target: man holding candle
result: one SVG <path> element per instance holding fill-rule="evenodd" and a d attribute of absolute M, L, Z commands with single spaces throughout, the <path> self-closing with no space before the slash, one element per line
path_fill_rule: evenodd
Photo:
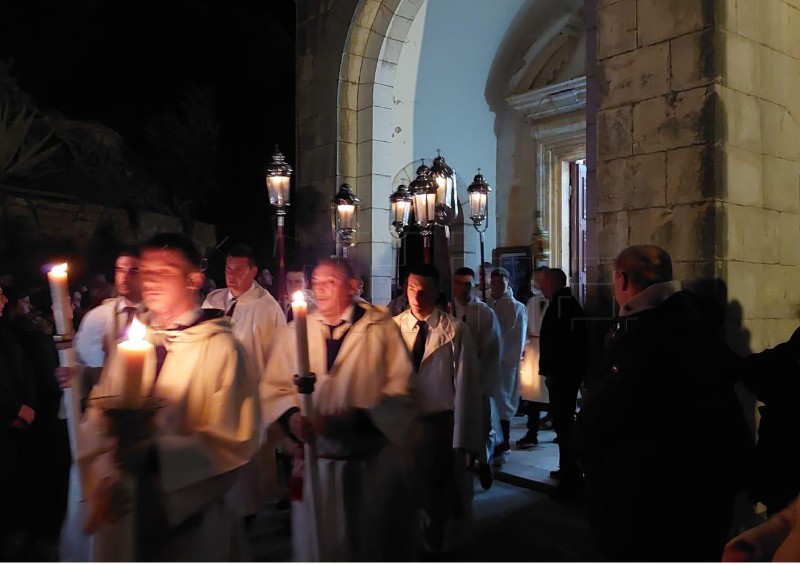
<path fill-rule="evenodd" d="M 118 555 L 116 521 L 126 513 L 125 491 L 119 482 L 120 468 L 137 478 L 138 495 L 134 501 L 137 517 L 136 560 L 177 561 L 230 561 L 242 558 L 241 524 L 225 503 L 225 495 L 236 480 L 237 471 L 250 460 L 258 445 L 259 406 L 256 383 L 248 374 L 244 350 L 233 334 L 229 320 L 197 308 L 197 293 L 202 283 L 201 258 L 194 244 L 181 234 L 159 234 L 142 246 L 140 267 L 144 302 L 149 310 L 147 340 L 156 345 L 151 371 L 144 362 L 140 394 L 151 394 L 163 403 L 155 415 L 155 434 L 131 448 L 121 450 L 118 444 L 111 454 L 100 455 L 92 466 L 95 490 L 91 495 L 95 531 L 94 560 L 132 559 Z M 123 391 L 125 352 L 117 352 L 108 359 L 100 382 L 91 393 L 93 399 Z M 105 426 L 101 409 L 90 400 L 85 430 L 93 430 L 96 445 L 106 441 L 100 432 Z"/>
<path fill-rule="evenodd" d="M 279 421 L 300 445 L 314 437 L 318 461 L 305 461 L 305 480 L 292 509 L 294 559 L 299 561 L 338 560 L 396 561 L 412 558 L 413 507 L 409 503 L 410 494 L 406 489 L 407 470 L 403 450 L 415 415 L 408 392 L 411 363 L 400 333 L 385 309 L 354 301 L 353 269 L 347 264 L 324 259 L 314 269 L 311 281 L 318 305 L 315 311 L 307 313 L 304 302 L 296 300 L 293 326 L 284 335 L 265 373 L 262 395 L 267 420 Z M 299 411 L 303 403 L 292 376 L 307 373 L 306 367 L 317 376 L 312 399 L 313 412 L 306 417 Z M 312 465 L 318 465 L 320 517 L 315 522 L 312 477 Z M 303 464 L 299 452 L 294 467 L 299 470 Z M 323 524 L 323 529 L 316 531 L 315 523 Z"/>
<path fill-rule="evenodd" d="M 286 322 L 280 306 L 270 293 L 259 285 L 255 280 L 258 268 L 253 251 L 248 246 L 239 244 L 231 247 L 227 253 L 225 267 L 226 288 L 215 290 L 209 293 L 202 307 L 222 310 L 230 319 L 234 335 L 242 344 L 251 368 L 249 374 L 255 383 L 259 383 L 269 358 L 277 328 L 285 326 Z M 277 462 L 275 452 L 277 441 L 282 435 L 277 427 L 267 434 L 265 429 L 261 432 L 262 448 L 242 471 L 237 482 L 228 495 L 228 501 L 237 511 L 240 516 L 249 519 L 262 509 L 269 499 L 277 495 Z"/>
<path fill-rule="evenodd" d="M 472 475 L 468 472 L 484 448 L 481 390 L 475 344 L 465 323 L 438 309 L 436 304 L 441 291 L 438 269 L 427 264 L 410 268 L 406 290 L 410 308 L 394 318 L 412 358 L 414 370 L 411 381 L 411 391 L 419 412 L 418 420 L 422 430 L 414 450 L 414 460 L 423 513 L 423 540 L 426 552 L 437 553 L 453 550 L 467 532 L 471 519 Z"/>

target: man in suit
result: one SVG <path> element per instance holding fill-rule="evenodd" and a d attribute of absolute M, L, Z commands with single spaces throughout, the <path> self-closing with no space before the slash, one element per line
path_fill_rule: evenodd
<path fill-rule="evenodd" d="M 587 366 L 588 346 L 584 311 L 567 286 L 566 274 L 561 269 L 553 268 L 545 271 L 542 280 L 542 291 L 549 304 L 541 323 L 539 371 L 545 377 L 550 399 L 550 406 L 559 446 L 559 470 L 550 473 L 552 477 L 559 479 L 558 495 L 569 497 L 579 492 L 581 482 L 576 461 L 572 452 L 571 438 L 574 424 L 577 394 Z"/>

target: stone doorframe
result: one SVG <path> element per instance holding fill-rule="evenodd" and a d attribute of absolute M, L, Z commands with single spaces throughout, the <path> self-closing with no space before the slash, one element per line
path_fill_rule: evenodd
<path fill-rule="evenodd" d="M 573 79 L 506 98 L 509 105 L 522 114 L 531 126 L 531 134 L 536 143 L 536 194 L 537 210 L 542 216 L 542 225 L 550 233 L 550 266 L 561 268 L 568 272 L 569 260 L 569 193 L 563 189 L 568 185 L 568 162 L 586 158 L 586 76 Z"/>

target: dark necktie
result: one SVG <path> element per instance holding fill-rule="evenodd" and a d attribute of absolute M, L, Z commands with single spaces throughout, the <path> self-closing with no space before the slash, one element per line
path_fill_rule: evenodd
<path fill-rule="evenodd" d="M 329 372 L 338 354 L 345 336 L 348 333 L 346 332 L 338 339 L 333 339 L 333 334 L 334 330 L 344 324 L 344 319 L 337 324 L 333 325 L 325 324 L 329 329 L 329 338 L 326 338 L 327 360 L 327 368 Z"/>
<path fill-rule="evenodd" d="M 136 312 L 136 308 L 128 306 L 123 308 L 121 312 L 126 315 L 125 321 L 121 327 L 119 333 L 118 338 L 121 340 L 127 340 L 130 327 L 134 318 Z"/>
<path fill-rule="evenodd" d="M 419 320 L 417 323 L 418 331 L 412 350 L 412 359 L 415 372 L 418 372 L 424 356 L 425 348 L 429 330 L 429 326 L 427 322 L 423 320 Z"/>
<path fill-rule="evenodd" d="M 225 315 L 229 317 L 231 317 L 235 309 L 238 299 L 238 297 L 234 297 Z"/>

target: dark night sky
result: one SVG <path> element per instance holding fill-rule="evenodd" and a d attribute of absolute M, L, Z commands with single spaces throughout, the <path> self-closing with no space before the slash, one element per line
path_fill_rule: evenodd
<path fill-rule="evenodd" d="M 142 142 L 141 125 L 146 118 L 178 106 L 190 86 L 213 86 L 221 137 L 219 163 L 221 192 L 218 209 L 219 236 L 251 244 L 260 252 L 271 247 L 271 230 L 263 174 L 275 143 L 279 143 L 290 163 L 294 163 L 294 2 L 290 0 L 156 0 L 126 1 L 80 0 L 66 1 L 18 0 L 4 3 L 0 20 L 0 59 L 14 61 L 11 71 L 22 90 L 30 94 L 39 108 L 47 111 L 58 110 L 69 118 L 99 121 L 120 133 L 134 147 Z"/>

